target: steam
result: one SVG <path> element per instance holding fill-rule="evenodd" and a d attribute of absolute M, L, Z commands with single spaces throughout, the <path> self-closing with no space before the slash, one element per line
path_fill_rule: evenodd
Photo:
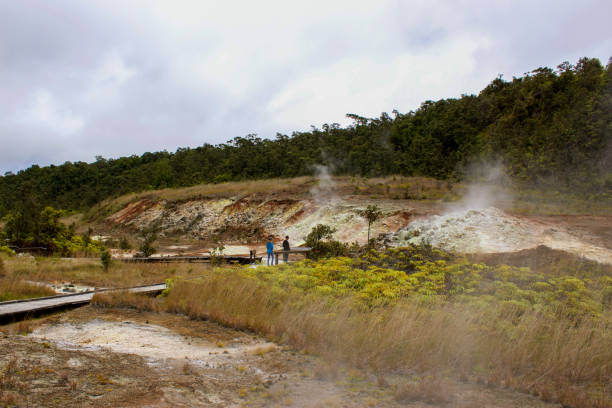
<path fill-rule="evenodd" d="M 323 165 L 314 165 L 315 175 L 319 181 L 310 190 L 310 192 L 316 205 L 320 207 L 320 206 L 337 202 L 338 198 L 335 191 L 336 185 L 330 173 L 330 167 Z"/>
<path fill-rule="evenodd" d="M 493 163 L 481 163 L 467 167 L 464 171 L 465 179 L 469 184 L 467 191 L 458 203 L 454 203 L 448 206 L 447 212 L 451 213 L 464 212 L 471 210 L 480 210 L 492 207 L 504 208 L 510 204 L 513 198 L 511 191 L 511 182 L 502 163 L 497 162 Z"/>

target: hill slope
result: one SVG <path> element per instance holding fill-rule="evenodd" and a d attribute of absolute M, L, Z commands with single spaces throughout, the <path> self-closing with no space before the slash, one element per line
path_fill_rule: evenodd
<path fill-rule="evenodd" d="M 326 124 L 309 132 L 295 132 L 291 135 L 278 135 L 273 141 L 252 135 L 238 137 L 225 144 L 178 149 L 175 153 L 159 152 L 108 160 L 100 157 L 93 164 L 78 162 L 46 167 L 33 166 L 14 175 L 8 174 L 0 178 L 0 216 L 29 200 L 38 204 L 67 209 L 84 209 L 107 198 L 133 192 L 227 181 L 313 175 L 318 164 L 328 165 L 334 174 L 373 177 L 393 174 L 429 176 L 441 179 L 460 179 L 471 162 L 485 160 L 501 161 L 514 181 L 587 194 L 594 199 L 610 200 L 612 196 L 612 62 L 604 68 L 599 60 L 583 58 L 575 66 L 564 62 L 556 70 L 541 68 L 507 82 L 498 77 L 477 95 L 465 95 L 460 98 L 424 102 L 418 110 L 404 114 L 394 111 L 394 118 L 385 113 L 378 118 L 370 119 L 349 113 L 354 123 L 344 129 L 336 124 Z"/>

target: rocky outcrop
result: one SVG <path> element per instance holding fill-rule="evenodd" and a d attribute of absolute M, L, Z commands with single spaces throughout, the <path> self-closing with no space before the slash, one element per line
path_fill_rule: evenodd
<path fill-rule="evenodd" d="M 262 241 L 270 234 L 280 237 L 286 235 L 290 235 L 294 244 L 303 240 L 313 227 L 320 223 L 328 224 L 337 229 L 336 237 L 347 242 L 356 241 L 362 243 L 367 240 L 367 222 L 357 213 L 373 202 L 361 198 L 342 200 L 335 199 L 325 200 L 306 198 L 301 199 L 270 195 L 253 194 L 235 197 L 202 199 L 179 202 L 140 200 L 128 204 L 121 210 L 107 217 L 106 221 L 114 226 L 139 231 L 155 225 L 162 235 L 169 236 L 179 235 L 201 240 L 210 240 L 221 239 L 225 242 L 241 243 Z M 384 232 L 392 232 L 406 225 L 410 218 L 410 208 L 405 208 L 405 203 L 400 200 L 376 201 L 386 216 L 373 226 L 372 235 Z"/>

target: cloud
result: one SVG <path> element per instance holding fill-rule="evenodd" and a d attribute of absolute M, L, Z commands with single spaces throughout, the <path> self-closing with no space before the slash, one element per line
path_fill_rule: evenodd
<path fill-rule="evenodd" d="M 607 61 L 612 39 L 606 17 L 612 14 L 610 2 L 590 0 L 578 4 L 568 1 L 399 1 L 320 1 L 300 2 L 270 1 L 248 2 L 133 0 L 128 3 L 118 1 L 34 0 L 30 2 L 0 2 L 0 142 L 0 171 L 14 171 L 36 163 L 43 165 L 77 160 L 92 161 L 96 155 L 111 157 L 226 141 L 233 137 L 255 132 L 264 138 L 329 122 L 345 123 L 345 112 L 371 116 L 395 109 L 403 112 L 417 108 L 422 101 L 477 92 L 501 72 L 507 78 L 538 67 L 590 55 Z"/>
<path fill-rule="evenodd" d="M 16 116 L 16 121 L 18 126 L 29 127 L 43 131 L 48 131 L 59 136 L 68 136 L 73 135 L 81 130 L 84 124 L 84 119 L 80 117 L 67 107 L 60 106 L 58 102 L 51 93 L 43 89 L 35 92 L 27 106 L 21 111 L 17 111 Z"/>

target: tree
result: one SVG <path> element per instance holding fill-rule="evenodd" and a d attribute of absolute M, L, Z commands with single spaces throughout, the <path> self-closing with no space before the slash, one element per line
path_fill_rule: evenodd
<path fill-rule="evenodd" d="M 313 227 L 311 231 L 307 236 L 305 241 L 307 246 L 313 247 L 320 241 L 326 239 L 328 240 L 332 238 L 334 233 L 336 232 L 336 229 L 328 225 L 324 224 L 319 224 Z"/>
<path fill-rule="evenodd" d="M 146 258 L 157 252 L 157 250 L 153 245 L 157 238 L 157 226 L 151 226 L 153 227 L 146 228 L 142 231 L 142 235 L 143 241 L 139 248 Z"/>
<path fill-rule="evenodd" d="M 101 261 L 103 268 L 104 271 L 106 272 L 108 269 L 111 263 L 111 256 L 108 250 L 105 249 L 101 254 Z"/>
<path fill-rule="evenodd" d="M 309 257 L 312 258 L 317 259 L 321 257 L 340 256 L 346 255 L 348 251 L 348 246 L 341 242 L 332 239 L 336 229 L 324 224 L 319 224 L 312 228 L 312 229 L 306 238 L 306 245 L 310 247 Z"/>
<path fill-rule="evenodd" d="M 123 236 L 120 240 L 119 243 L 119 248 L 122 250 L 130 250 L 132 247 L 127 237 Z"/>
<path fill-rule="evenodd" d="M 370 242 L 370 233 L 371 225 L 383 216 L 382 211 L 375 205 L 370 205 L 364 210 L 359 211 L 359 214 L 365 218 L 368 222 L 368 230 L 367 239 L 368 245 Z"/>
<path fill-rule="evenodd" d="M 605 67 L 596 59 L 583 58 L 574 65 L 564 62 L 557 69 L 539 68 L 509 81 L 498 76 L 478 94 L 425 102 L 417 109 L 404 114 L 394 111 L 392 116 L 382 113 L 378 119 L 349 114 L 352 123 L 345 127 L 332 123 L 303 132 L 293 132 L 291 136 L 279 135 L 273 141 L 250 134 L 219 145 L 206 144 L 196 148 L 179 148 L 174 154 L 165 151 L 107 160 L 97 155 L 95 163 L 71 162 L 43 167 L 34 165 L 15 174 L 8 172 L 0 178 L 0 218 L 12 212 L 19 231 L 35 230 L 30 214 L 48 205 L 63 209 L 84 210 L 109 197 L 156 188 L 189 186 L 204 183 L 312 175 L 315 164 L 334 164 L 334 174 L 371 177 L 396 174 L 452 179 L 464 177 L 463 169 L 475 159 L 501 161 L 514 181 L 580 194 L 586 193 L 597 199 L 609 200 L 612 191 L 609 182 L 611 175 L 609 154 L 612 136 L 612 62 Z"/>

